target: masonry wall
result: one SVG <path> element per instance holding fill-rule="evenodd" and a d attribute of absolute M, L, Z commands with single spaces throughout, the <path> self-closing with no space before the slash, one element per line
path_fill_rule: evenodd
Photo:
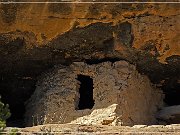
<path fill-rule="evenodd" d="M 64 123 L 87 124 L 119 125 L 149 124 L 153 124 L 156 123 L 155 115 L 157 110 L 162 107 L 163 103 L 163 95 L 161 91 L 153 86 L 152 85 L 147 77 L 139 74 L 136 70 L 135 66 L 131 65 L 124 61 L 119 61 L 114 63 L 106 62 L 98 64 L 88 65 L 82 62 L 76 62 L 68 67 L 58 66 L 48 72 L 43 74 L 39 79 L 35 92 L 27 103 L 26 112 L 25 116 L 27 125 L 31 126 L 36 125 L 50 123 Z M 78 107 L 80 97 L 79 93 L 80 83 L 77 79 L 77 75 L 83 75 L 90 76 L 93 80 L 93 98 L 95 103 L 92 109 L 79 110 Z"/>

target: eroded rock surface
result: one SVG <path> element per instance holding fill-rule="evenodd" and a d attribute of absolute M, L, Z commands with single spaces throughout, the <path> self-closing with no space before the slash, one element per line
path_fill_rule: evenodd
<path fill-rule="evenodd" d="M 157 89 L 152 85 L 147 77 L 139 74 L 134 66 L 124 61 L 118 61 L 114 63 L 106 62 L 98 64 L 89 65 L 82 62 L 76 62 L 69 66 L 64 67 L 60 66 L 56 67 L 52 70 L 47 73 L 43 74 L 39 79 L 36 89 L 33 95 L 28 102 L 26 110 L 26 121 L 28 125 L 36 125 L 50 123 L 64 123 L 85 124 L 92 125 L 96 124 L 107 125 L 124 125 L 147 124 L 151 124 L 156 123 L 155 115 L 157 110 L 162 107 L 163 103 L 163 94 L 161 90 Z M 88 95 L 82 95 L 79 91 L 81 84 L 77 79 L 79 75 L 88 76 L 93 79 L 93 95 L 94 104 L 92 108 L 86 109 L 79 108 L 80 101 L 82 97 L 80 96 L 86 96 Z M 85 97 L 84 104 L 90 101 Z M 86 91 L 88 89 L 87 87 L 82 91 Z"/>

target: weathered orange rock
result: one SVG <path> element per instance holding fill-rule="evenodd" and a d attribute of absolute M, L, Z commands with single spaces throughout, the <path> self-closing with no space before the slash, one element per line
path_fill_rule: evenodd
<path fill-rule="evenodd" d="M 38 46 L 41 46 L 52 40 L 58 36 L 77 27 L 84 27 L 98 22 L 107 23 L 112 23 L 112 25 L 117 25 L 118 23 L 127 21 L 132 23 L 132 27 L 134 36 L 134 41 L 132 46 L 138 49 L 145 45 L 149 42 L 155 46 L 159 54 L 158 58 L 160 62 L 165 62 L 165 59 L 173 55 L 180 55 L 179 40 L 179 12 L 179 4 L 158 4 L 154 3 L 150 4 L 127 4 L 117 3 L 113 4 L 111 3 L 107 4 L 103 3 L 99 4 L 87 3 L 80 4 L 72 3 L 60 3 L 62 4 L 46 3 L 37 4 L 0 4 L 1 13 L 0 14 L 0 33 L 5 33 L 12 32 L 18 30 L 24 32 L 26 31 L 31 32 L 36 36 Z"/>

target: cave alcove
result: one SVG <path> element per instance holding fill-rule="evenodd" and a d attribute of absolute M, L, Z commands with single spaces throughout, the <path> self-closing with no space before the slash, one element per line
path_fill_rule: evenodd
<path fill-rule="evenodd" d="M 31 76 L 27 75 L 19 76 L 14 76 L 15 72 L 10 72 L 7 74 L 3 74 L 1 75 L 0 84 L 0 94 L 2 98 L 2 100 L 5 104 L 9 104 L 10 110 L 12 115 L 11 116 L 7 121 L 7 126 L 10 127 L 24 127 L 25 123 L 24 122 L 24 117 L 25 111 L 29 111 L 25 109 L 25 103 L 31 96 L 35 90 L 36 88 L 37 76 L 49 69 L 52 69 L 50 68 L 46 68 L 46 70 L 42 68 L 38 72 L 40 73 L 32 72 Z M 92 109 L 95 103 L 93 97 L 93 79 L 89 76 L 78 74 L 77 79 L 80 83 L 79 93 L 80 95 L 78 106 L 77 106 L 76 110 Z M 174 77 L 172 78 L 168 78 L 160 88 L 164 91 L 165 97 L 164 102 L 169 106 L 176 105 L 180 105 L 180 100 L 179 96 L 180 94 L 179 87 L 180 89 L 180 84 L 178 81 L 178 79 L 174 79 Z M 87 60 L 88 65 L 89 64 L 95 64 L 100 63 L 105 61 L 109 61 L 114 62 L 120 60 L 117 58 L 107 58 L 105 59 L 97 59 Z M 29 71 L 24 70 L 25 73 L 28 73 Z M 38 70 L 34 70 L 32 71 L 37 71 Z"/>
<path fill-rule="evenodd" d="M 36 80 L 32 78 L 20 78 L 16 77 L 6 76 L 7 77 L 2 77 L 0 81 L 0 94 L 2 98 L 2 102 L 9 105 L 9 107 L 11 114 L 10 118 L 9 119 L 8 118 L 6 123 L 8 127 L 20 127 L 20 128 L 24 127 L 25 123 L 24 122 L 25 107 L 25 103 L 30 97 L 34 91 L 35 89 Z"/>
<path fill-rule="evenodd" d="M 164 101 L 167 105 L 171 106 L 176 105 L 180 105 L 180 88 L 179 90 L 180 86 L 180 82 L 179 84 L 178 79 L 172 78 L 171 79 L 165 80 L 165 84 L 162 86 L 162 90 L 164 91 L 165 96 Z"/>

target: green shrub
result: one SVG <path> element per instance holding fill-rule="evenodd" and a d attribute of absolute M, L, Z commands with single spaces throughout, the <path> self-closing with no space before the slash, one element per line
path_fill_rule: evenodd
<path fill-rule="evenodd" d="M 17 135 L 18 133 L 17 134 L 18 130 L 19 129 L 12 129 L 11 128 L 10 133 L 7 134 L 10 135 Z"/>
<path fill-rule="evenodd" d="M 1 102 L 1 95 L 0 97 L 0 131 L 2 131 L 6 126 L 6 120 L 9 118 L 11 114 L 10 115 L 9 105 L 6 104 L 5 106 L 5 104 Z"/>

